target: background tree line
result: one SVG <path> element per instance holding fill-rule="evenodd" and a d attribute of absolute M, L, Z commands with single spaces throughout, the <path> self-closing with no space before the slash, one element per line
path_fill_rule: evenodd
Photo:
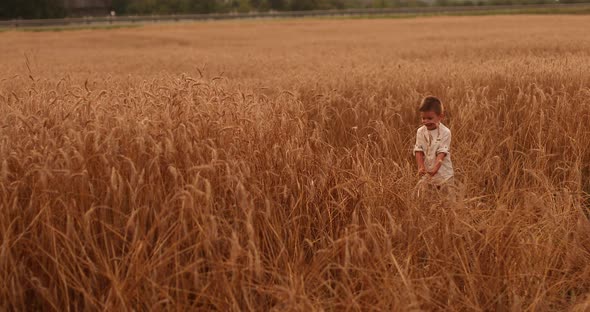
<path fill-rule="evenodd" d="M 442 6 L 451 5 L 481 5 L 512 4 L 555 3 L 556 0 L 104 0 L 102 6 L 95 8 L 91 15 L 108 14 L 111 10 L 120 15 L 178 14 L 205 13 L 212 13 L 286 11 L 339 9 L 360 8 L 381 8 L 427 6 L 434 5 Z M 65 4 L 65 0 L 0 0 L 0 19 L 10 19 L 23 18 L 27 19 L 50 18 L 58 18 L 72 16 L 87 15 L 89 11 L 70 10 Z M 586 2 L 589 0 L 557 0 L 562 3 Z"/>

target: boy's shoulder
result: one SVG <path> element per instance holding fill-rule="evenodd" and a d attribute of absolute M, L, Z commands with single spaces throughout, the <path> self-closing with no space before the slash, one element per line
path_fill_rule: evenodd
<path fill-rule="evenodd" d="M 451 134 L 451 130 L 443 124 L 441 122 L 439 126 L 442 134 Z"/>
<path fill-rule="evenodd" d="M 439 124 L 440 132 L 443 134 L 450 134 L 451 132 L 451 130 L 443 124 L 441 123 Z M 427 127 L 423 125 L 417 129 L 417 133 L 426 132 L 428 131 Z"/>

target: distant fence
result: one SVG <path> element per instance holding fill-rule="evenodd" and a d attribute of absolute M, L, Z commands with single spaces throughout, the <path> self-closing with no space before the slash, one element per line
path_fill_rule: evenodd
<path fill-rule="evenodd" d="M 105 24 L 170 22 L 183 21 L 227 20 L 236 19 L 279 18 L 313 17 L 332 16 L 348 16 L 406 14 L 459 13 L 495 11 L 504 11 L 530 9 L 561 9 L 565 8 L 576 9 L 590 9 L 590 3 L 580 3 L 576 4 L 545 4 L 523 5 L 504 5 L 470 6 L 424 7 L 400 8 L 370 9 L 328 10 L 297 11 L 277 12 L 249 13 L 205 14 L 165 15 L 137 16 L 114 16 L 73 18 L 57 19 L 44 19 L 28 20 L 20 19 L 0 21 L 0 28 L 18 28 L 52 26 Z"/>

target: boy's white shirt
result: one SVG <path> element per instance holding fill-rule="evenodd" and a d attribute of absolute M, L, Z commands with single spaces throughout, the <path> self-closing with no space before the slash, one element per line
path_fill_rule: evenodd
<path fill-rule="evenodd" d="M 451 131 L 447 127 L 440 123 L 436 130 L 428 130 L 426 126 L 422 126 L 417 130 L 415 146 L 413 150 L 413 154 L 420 151 L 424 153 L 425 157 L 425 167 L 427 171 L 430 171 L 434 166 L 436 162 L 436 155 L 439 153 L 446 153 L 446 155 L 442 162 L 441 166 L 437 173 L 432 178 L 431 182 L 437 184 L 441 184 L 453 177 L 454 173 L 451 158 L 450 148 L 451 140 Z M 427 174 L 424 178 L 428 178 Z"/>

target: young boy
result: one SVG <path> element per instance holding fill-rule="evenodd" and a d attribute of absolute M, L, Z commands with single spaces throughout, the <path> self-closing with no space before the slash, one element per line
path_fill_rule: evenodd
<path fill-rule="evenodd" d="M 444 110 L 443 105 L 439 99 L 432 96 L 428 96 L 423 99 L 419 108 L 421 119 L 423 126 L 417 130 L 415 146 L 413 150 L 421 177 L 419 185 L 422 190 L 427 191 L 423 188 L 437 189 L 452 196 L 453 178 L 454 173 L 450 155 L 451 131 L 444 125 L 440 122 L 444 119 Z"/>

